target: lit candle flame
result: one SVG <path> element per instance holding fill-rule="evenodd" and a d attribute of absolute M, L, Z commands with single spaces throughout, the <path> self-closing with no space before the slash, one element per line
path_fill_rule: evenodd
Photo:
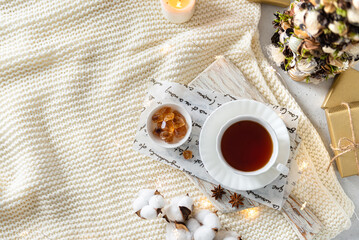
<path fill-rule="evenodd" d="M 177 8 L 181 8 L 182 6 L 181 1 L 179 1 L 181 0 L 177 1 L 177 5 L 176 6 Z"/>

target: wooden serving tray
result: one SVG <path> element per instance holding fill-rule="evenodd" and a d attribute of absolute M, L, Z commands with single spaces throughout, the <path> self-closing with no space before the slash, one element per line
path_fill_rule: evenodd
<path fill-rule="evenodd" d="M 190 83 L 189 86 L 198 87 L 203 89 L 207 89 L 240 97 L 251 99 L 262 102 L 267 102 L 255 87 L 250 84 L 244 77 L 239 69 L 230 61 L 223 57 L 218 57 L 216 61 L 212 64 Z M 319 232 L 323 225 L 311 211 L 307 208 L 303 207 L 303 203 L 298 200 L 293 196 L 290 196 L 286 201 L 281 211 L 301 240 L 309 240 L 314 239 L 315 235 Z M 229 212 L 240 211 L 242 208 L 236 209 L 231 207 L 231 204 L 228 203 L 229 199 L 229 194 L 223 195 L 222 199 L 215 200 L 215 199 L 211 197 L 212 193 L 211 191 L 216 185 L 191 176 L 187 175 L 190 180 L 196 185 L 215 207 L 220 211 L 225 213 Z M 243 208 L 253 207 L 258 206 L 258 203 L 249 199 L 245 199 Z"/>

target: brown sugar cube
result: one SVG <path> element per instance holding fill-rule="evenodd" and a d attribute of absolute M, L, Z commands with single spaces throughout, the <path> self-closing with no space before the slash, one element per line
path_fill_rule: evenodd
<path fill-rule="evenodd" d="M 161 122 L 164 120 L 163 115 L 161 115 L 161 114 L 157 112 L 158 113 L 155 113 L 152 117 L 152 121 L 156 123 Z"/>
<path fill-rule="evenodd" d="M 188 150 L 185 150 L 183 153 L 184 160 L 185 158 L 187 160 L 192 158 L 193 156 L 192 151 Z"/>
<path fill-rule="evenodd" d="M 153 131 L 153 135 L 157 136 L 158 137 L 159 137 L 161 132 L 162 132 L 161 128 L 156 127 Z"/>
<path fill-rule="evenodd" d="M 165 116 L 172 113 L 172 109 L 169 107 L 163 107 L 153 114 L 152 119 L 152 121 L 158 123 L 156 122 L 160 122 L 164 121 Z"/>
<path fill-rule="evenodd" d="M 174 125 L 172 121 L 163 121 L 161 125 L 161 129 L 164 131 L 169 131 L 167 132 L 173 133 L 175 128 L 174 129 Z"/>
<path fill-rule="evenodd" d="M 167 131 L 163 131 L 162 133 L 161 131 L 160 138 L 166 142 L 170 143 L 171 142 L 172 142 L 174 137 L 172 133 L 170 133 Z"/>
<path fill-rule="evenodd" d="M 175 128 L 179 128 L 183 126 L 185 126 L 185 119 L 183 117 L 176 115 L 175 114 L 173 121 L 174 126 Z"/>
<path fill-rule="evenodd" d="M 169 107 L 164 107 L 162 108 L 157 112 L 162 115 L 163 115 L 163 117 L 166 115 L 170 113 L 172 113 L 172 109 Z"/>
<path fill-rule="evenodd" d="M 166 114 L 164 118 L 164 122 L 165 120 L 166 122 L 174 119 L 175 116 L 174 113 L 171 112 L 171 113 Z"/>
<path fill-rule="evenodd" d="M 176 110 L 173 111 L 173 112 L 175 116 L 181 116 L 182 118 L 182 114 Z"/>
<path fill-rule="evenodd" d="M 172 134 L 170 134 L 165 140 L 165 142 L 170 143 L 172 143 L 174 139 L 174 135 Z"/>
<path fill-rule="evenodd" d="M 164 140 L 169 137 L 171 136 L 169 135 L 173 135 L 167 131 L 163 131 L 160 133 L 160 137 L 163 141 Z"/>
<path fill-rule="evenodd" d="M 187 129 L 186 126 L 181 126 L 183 127 L 177 128 L 175 129 L 174 132 L 175 137 L 179 138 L 183 138 L 186 134 L 187 133 Z"/>

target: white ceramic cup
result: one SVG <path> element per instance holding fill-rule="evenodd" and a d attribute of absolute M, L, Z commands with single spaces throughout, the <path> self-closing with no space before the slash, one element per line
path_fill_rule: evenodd
<path fill-rule="evenodd" d="M 157 106 L 152 109 L 149 113 L 147 117 L 146 129 L 149 137 L 152 141 L 154 143 L 162 147 L 167 148 L 174 148 L 178 147 L 186 142 L 191 133 L 192 129 L 192 122 L 190 114 L 188 113 L 184 107 L 176 103 L 169 102 Z M 169 107 L 179 112 L 185 119 L 186 120 L 187 132 L 185 136 L 177 142 L 173 143 L 168 143 L 162 140 L 156 136 L 152 133 L 155 126 L 155 125 L 152 121 L 152 117 L 154 113 L 158 111 L 158 110 L 163 107 Z"/>
<path fill-rule="evenodd" d="M 238 174 L 243 175 L 247 175 L 253 176 L 261 174 L 267 171 L 272 168 L 283 174 L 288 174 L 289 170 L 286 166 L 280 163 L 276 163 L 277 158 L 278 156 L 279 146 L 277 137 L 272 127 L 264 120 L 260 118 L 248 115 L 242 115 L 234 118 L 230 120 L 225 124 L 221 128 L 217 136 L 216 145 L 218 156 L 223 163 L 229 167 Z M 273 145 L 273 150 L 270 159 L 265 166 L 255 171 L 241 171 L 232 167 L 233 166 L 229 165 L 223 156 L 221 149 L 221 142 L 223 135 L 227 129 L 235 123 L 239 122 L 242 121 L 252 121 L 257 123 L 264 127 L 270 135 Z"/>

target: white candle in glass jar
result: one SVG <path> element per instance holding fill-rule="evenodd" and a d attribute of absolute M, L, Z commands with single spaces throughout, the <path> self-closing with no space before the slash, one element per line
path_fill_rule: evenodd
<path fill-rule="evenodd" d="M 159 0 L 161 1 L 162 11 L 165 16 L 170 22 L 175 23 L 183 23 L 187 21 L 193 16 L 195 8 L 195 0 Z"/>

